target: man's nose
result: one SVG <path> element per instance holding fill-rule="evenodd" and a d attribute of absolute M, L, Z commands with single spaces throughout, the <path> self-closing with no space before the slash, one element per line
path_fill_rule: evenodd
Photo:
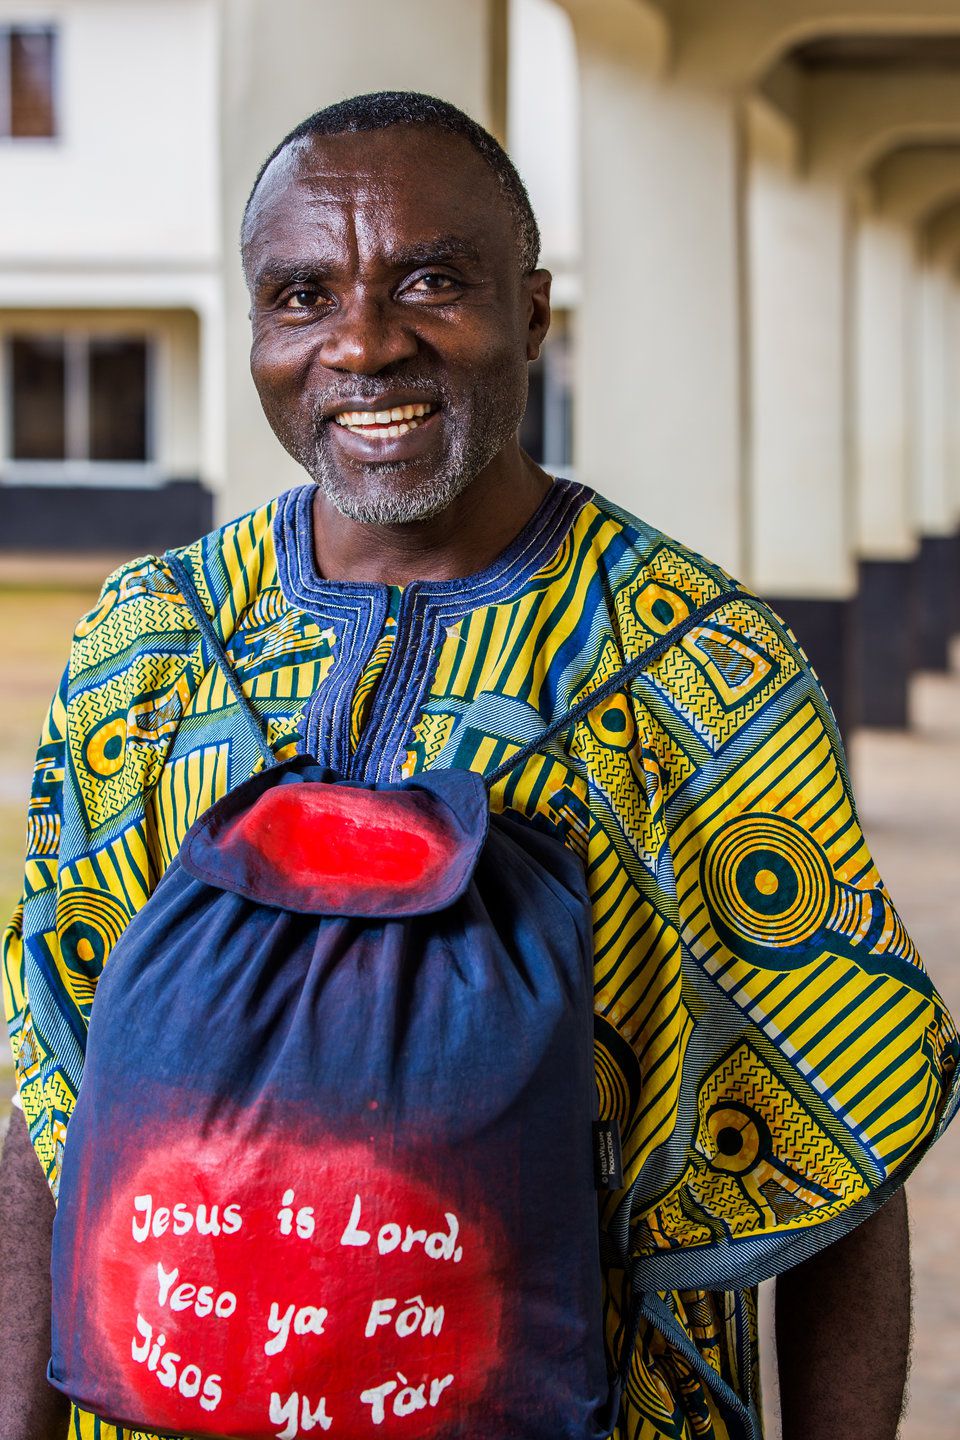
<path fill-rule="evenodd" d="M 329 368 L 363 374 L 374 374 L 398 362 L 412 358 L 417 350 L 416 336 L 401 309 L 388 298 L 359 293 L 343 299 L 327 321 L 318 359 Z"/>

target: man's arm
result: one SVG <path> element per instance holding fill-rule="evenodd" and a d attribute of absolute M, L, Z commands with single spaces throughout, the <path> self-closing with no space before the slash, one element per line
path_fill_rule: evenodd
<path fill-rule="evenodd" d="M 51 1310 L 50 1259 L 54 1203 L 32 1147 L 22 1113 L 12 1111 L 0 1162 L 0 1435 L 3 1440 L 66 1440 L 70 1404 L 46 1382 L 46 1368 L 50 1353 Z"/>
<path fill-rule="evenodd" d="M 895 1440 L 901 1414 L 909 1357 L 910 1301 L 909 1239 L 906 1198 L 902 1188 L 873 1216 L 840 1241 L 776 1279 L 776 1328 L 783 1440 Z"/>

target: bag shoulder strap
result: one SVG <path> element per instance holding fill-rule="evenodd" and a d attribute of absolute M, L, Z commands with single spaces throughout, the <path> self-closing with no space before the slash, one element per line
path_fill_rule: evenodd
<path fill-rule="evenodd" d="M 271 746 L 266 724 L 243 690 L 228 657 L 222 640 L 205 609 L 187 567 L 176 553 L 167 550 L 162 558 L 178 587 L 186 605 L 249 726 L 266 766 L 271 767 L 278 763 Z"/>
<path fill-rule="evenodd" d="M 722 591 L 696 608 L 680 622 L 547 726 L 541 734 L 523 746 L 499 766 L 484 777 L 488 790 L 531 757 L 541 752 L 553 738 L 590 713 L 599 705 L 624 688 L 663 656 L 667 650 L 700 624 L 710 615 L 733 599 L 749 597 L 736 586 Z"/>

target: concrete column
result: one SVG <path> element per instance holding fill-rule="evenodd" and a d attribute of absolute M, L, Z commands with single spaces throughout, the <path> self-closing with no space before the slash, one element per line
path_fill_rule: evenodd
<path fill-rule="evenodd" d="M 915 144 L 894 150 L 874 167 L 876 195 L 884 213 L 917 233 L 917 252 L 922 258 L 915 285 L 916 352 L 913 361 L 915 520 L 922 537 L 920 562 L 916 567 L 916 610 L 915 663 L 940 669 L 947 664 L 948 643 L 956 621 L 958 553 L 950 465 L 951 406 L 948 397 L 951 289 L 950 252 L 956 241 L 956 203 L 960 188 L 960 152 L 955 133 L 951 143 Z"/>
<path fill-rule="evenodd" d="M 912 236 L 902 227 L 866 213 L 858 226 L 853 256 L 855 369 L 854 440 L 857 551 L 859 555 L 858 634 L 861 721 L 866 724 L 904 728 L 908 723 L 909 676 L 916 667 L 915 640 L 916 528 L 913 453 L 914 260 Z"/>
<path fill-rule="evenodd" d="M 763 593 L 843 599 L 852 593 L 851 535 L 845 494 L 844 209 L 843 193 L 835 185 L 799 180 L 783 165 L 764 157 L 751 164 L 748 206 L 752 447 L 752 579 Z"/>
<path fill-rule="evenodd" d="M 642 517 L 740 573 L 744 560 L 741 539 L 741 416 L 738 245 L 738 144 L 733 101 L 703 88 L 688 88 L 681 77 L 664 78 L 669 37 L 664 21 L 637 0 L 565 0 L 576 30 L 580 76 L 582 183 L 582 301 L 577 339 L 576 464 L 583 479 Z"/>
<path fill-rule="evenodd" d="M 911 489 L 913 437 L 911 431 L 914 272 L 911 236 L 901 228 L 867 215 L 858 228 L 854 256 L 855 412 L 856 536 L 858 553 L 865 559 L 911 560 L 916 551 L 915 504 Z"/>
<path fill-rule="evenodd" d="M 917 277 L 917 331 L 916 378 L 917 422 L 916 436 L 917 512 L 921 530 L 926 534 L 942 535 L 951 533 L 954 517 L 948 481 L 946 445 L 947 429 L 947 316 L 950 286 L 948 277 L 938 269 L 922 266 Z"/>
<path fill-rule="evenodd" d="M 949 272 L 946 348 L 947 356 L 946 373 L 947 453 L 946 461 L 948 506 L 951 518 L 950 527 L 953 538 L 953 596 L 949 616 L 950 637 L 960 635 L 960 287 L 956 270 L 952 268 Z"/>
<path fill-rule="evenodd" d="M 955 198 L 929 217 L 922 231 L 923 253 L 929 263 L 941 268 L 948 281 L 946 316 L 946 410 L 947 426 L 946 455 L 946 489 L 953 558 L 949 564 L 954 578 L 952 607 L 947 615 L 951 635 L 960 634 L 960 507 L 960 373 L 960 244 L 960 200 Z"/>
<path fill-rule="evenodd" d="M 248 371 L 248 301 L 239 263 L 238 234 L 244 203 L 261 161 L 286 132 L 313 111 L 352 94 L 385 89 L 416 89 L 451 100 L 484 124 L 492 124 L 491 100 L 503 87 L 491 86 L 490 55 L 503 24 L 494 0 L 410 0 L 387 6 L 380 0 L 354 0 L 348 14 L 336 0 L 232 0 L 222 6 L 221 123 L 225 290 L 226 489 L 220 519 L 237 514 L 303 479 L 303 472 L 286 456 L 266 425 Z"/>
<path fill-rule="evenodd" d="M 918 576 L 918 661 L 922 668 L 944 670 L 949 666 L 948 646 L 957 608 L 957 560 L 956 517 L 948 467 L 948 408 L 947 385 L 948 366 L 947 325 L 950 288 L 949 276 L 940 269 L 924 265 L 919 274 L 917 288 L 917 317 L 918 335 L 916 377 L 917 426 L 916 459 L 918 517 L 922 537 Z"/>
<path fill-rule="evenodd" d="M 960 123 L 960 94 L 953 74 L 931 70 L 893 69 L 876 73 L 854 67 L 848 70 L 827 70 L 807 76 L 804 88 L 805 159 L 811 176 L 831 175 L 840 188 L 852 187 L 885 156 L 912 141 L 929 148 L 957 134 Z M 953 162 L 941 155 L 929 154 L 898 161 L 880 181 L 883 211 L 910 229 L 921 221 L 923 207 L 954 182 L 949 173 Z M 860 674 L 855 673 L 858 691 L 865 673 L 883 678 L 889 666 L 869 658 L 874 640 L 884 635 L 884 625 L 877 622 L 875 605 L 868 598 L 857 606 L 853 651 Z M 914 593 L 933 568 L 925 552 L 915 568 Z M 886 612 L 899 603 L 901 620 L 909 610 L 908 598 L 882 597 Z M 919 647 L 914 639 L 910 649 L 915 657 Z M 864 487 L 870 478 L 861 472 L 860 480 Z"/>
<path fill-rule="evenodd" d="M 746 209 L 749 268 L 751 465 L 750 476 L 750 579 L 797 630 L 816 667 L 843 728 L 852 724 L 850 669 L 851 603 L 856 583 L 852 549 L 852 515 L 847 483 L 848 442 L 845 259 L 847 234 L 845 192 L 829 175 L 800 175 L 796 140 L 787 124 L 754 106 L 750 119 L 750 159 Z"/>
<path fill-rule="evenodd" d="M 954 531 L 960 529 L 960 285 L 955 272 L 950 275 L 946 318 L 947 330 L 946 406 L 947 414 L 947 492 L 951 526 Z"/>

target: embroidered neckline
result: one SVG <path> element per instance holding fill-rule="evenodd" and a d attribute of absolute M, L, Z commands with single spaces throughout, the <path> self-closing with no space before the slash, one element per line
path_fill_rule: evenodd
<path fill-rule="evenodd" d="M 328 581 L 317 571 L 313 541 L 313 483 L 301 486 L 280 496 L 274 527 L 279 582 L 286 600 L 306 614 L 337 628 L 336 661 L 306 706 L 301 747 L 341 775 L 356 778 L 398 778 L 410 731 L 422 710 L 431 671 L 431 660 L 445 628 L 475 610 L 507 602 L 525 589 L 535 575 L 552 562 L 578 514 L 593 497 L 593 491 L 572 481 L 554 481 L 535 513 L 507 548 L 486 568 L 469 576 L 443 581 L 412 581 L 404 587 L 397 610 L 395 638 L 354 749 L 351 742 L 353 697 L 384 629 L 392 588 L 383 583 Z"/>
<path fill-rule="evenodd" d="M 523 585 L 552 557 L 569 524 L 562 525 L 563 511 L 571 516 L 593 493 L 577 482 L 555 479 L 537 509 L 511 543 L 482 571 L 448 580 L 423 580 L 414 582 L 422 604 L 455 602 L 466 609 L 492 604 Z M 372 604 L 377 611 L 383 607 L 391 587 L 378 582 L 327 580 L 317 569 L 313 541 L 313 482 L 309 482 L 280 495 L 274 520 L 274 537 L 281 590 L 288 602 L 306 611 L 323 613 Z"/>

